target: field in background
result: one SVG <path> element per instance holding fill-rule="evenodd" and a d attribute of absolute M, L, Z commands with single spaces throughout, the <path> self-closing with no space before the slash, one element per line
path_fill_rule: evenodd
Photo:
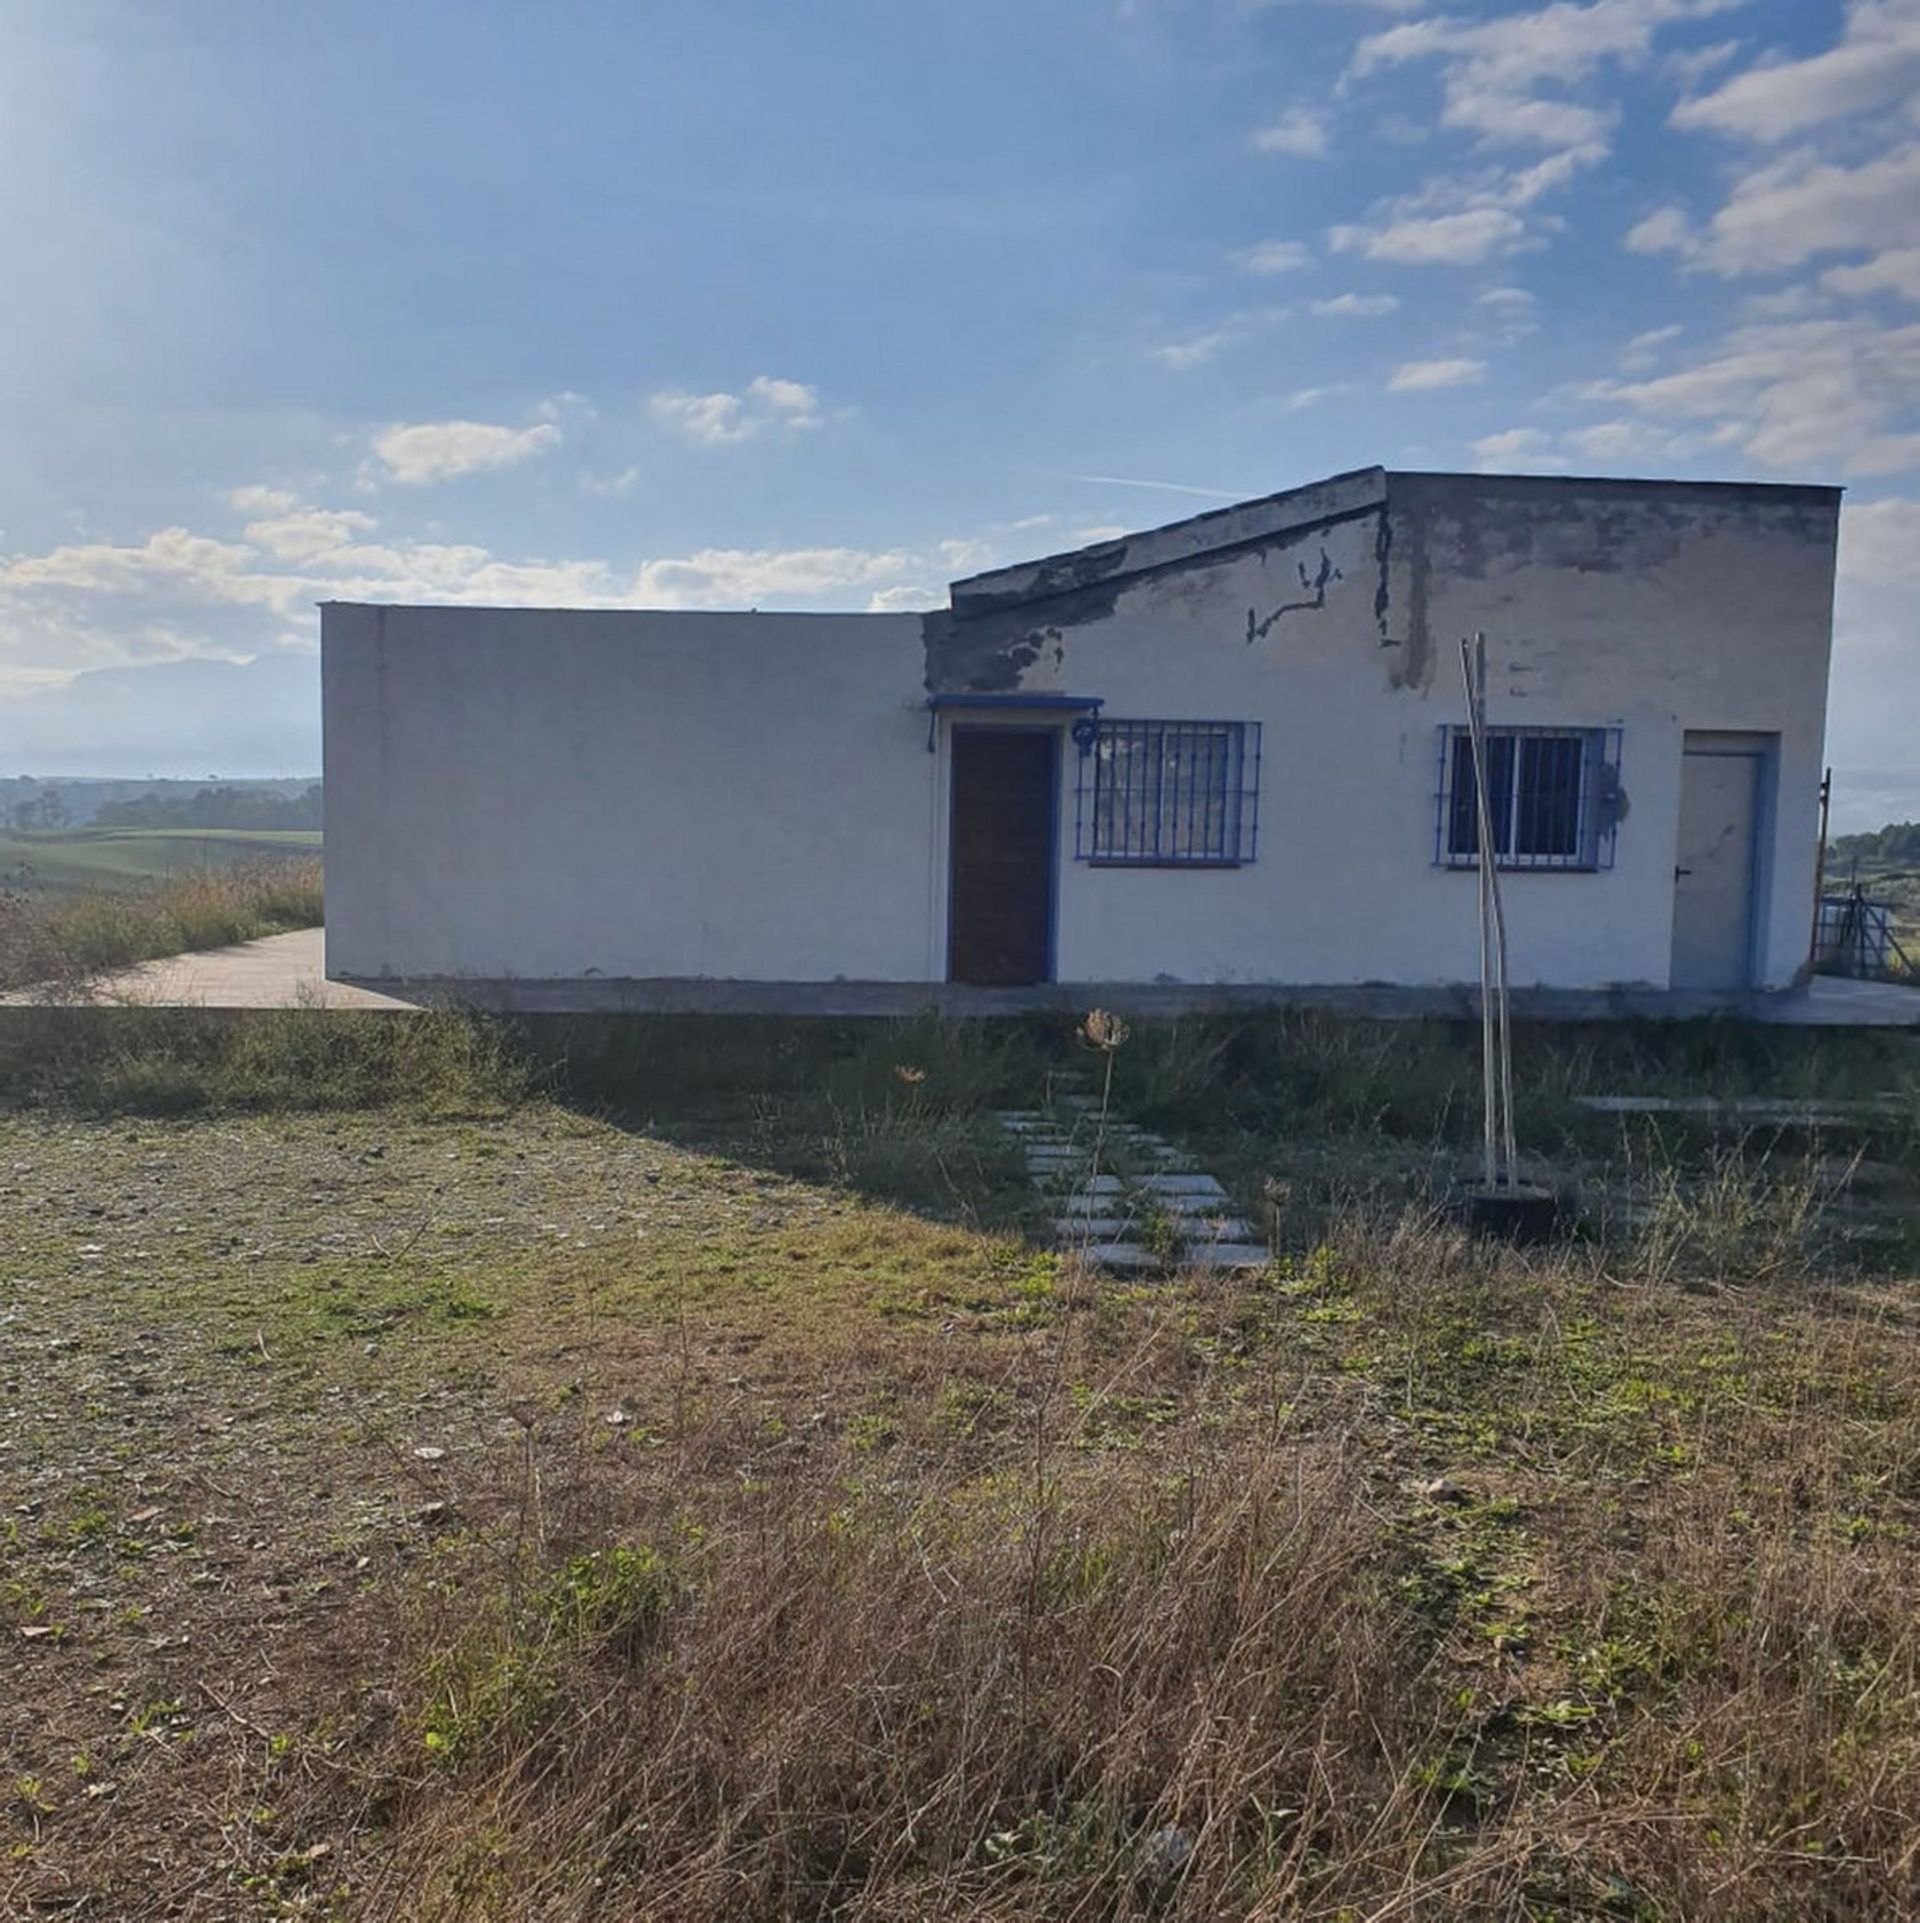
<path fill-rule="evenodd" d="M 170 878 L 277 860 L 312 861 L 320 854 L 319 832 L 222 830 L 77 828 L 0 835 L 0 888 L 35 895 L 68 895 L 92 891 L 140 889 Z"/>
<path fill-rule="evenodd" d="M 92 976 L 144 961 L 320 925 L 324 916 L 321 861 L 296 847 L 278 854 L 228 858 L 209 866 L 184 866 L 165 879 L 71 890 L 25 890 L 0 884 L 0 989 L 39 986 L 83 998 Z"/>
<path fill-rule="evenodd" d="M 1920 1905 L 1919 1047 L 1911 1036 L 1760 1033 L 1727 1024 L 1521 1032 L 1524 1141 L 1587 1208 L 1571 1240 L 1534 1255 L 1462 1241 L 1433 1199 L 1474 1154 L 1477 1033 L 1298 1018 L 1140 1026 L 1114 1059 L 1118 1106 L 1201 1142 L 1278 1248 L 1266 1274 L 1129 1284 L 1087 1275 L 1034 1239 L 1035 1205 L 990 1106 L 1048 1104 L 1056 1075 L 1099 1065 L 1060 1025 L 826 1024 L 649 1019 L 502 1026 L 455 1017 L 36 1009 L 0 1023 L 0 1528 L 0 1913 L 551 1918 L 1883 1918 Z M 1813 1124 L 1592 1114 L 1575 1097 L 1620 1092 L 1792 1098 L 1829 1111 Z"/>

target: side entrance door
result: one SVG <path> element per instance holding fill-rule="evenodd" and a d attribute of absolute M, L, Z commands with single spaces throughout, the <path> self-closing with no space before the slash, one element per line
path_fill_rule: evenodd
<path fill-rule="evenodd" d="M 1743 990 L 1752 984 L 1759 832 L 1768 748 L 1764 736 L 1689 733 L 1684 742 L 1670 981 L 1675 989 Z"/>
<path fill-rule="evenodd" d="M 949 976 L 953 981 L 983 985 L 1029 985 L 1049 980 L 1051 973 L 1059 741 L 1053 729 L 959 729 L 952 734 L 950 839 Z"/>

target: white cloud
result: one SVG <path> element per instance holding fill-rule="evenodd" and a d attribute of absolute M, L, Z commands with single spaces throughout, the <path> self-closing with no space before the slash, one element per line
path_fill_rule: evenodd
<path fill-rule="evenodd" d="M 1640 355 L 1680 337 L 1685 331 L 1684 324 L 1674 323 L 1642 331 L 1631 338 L 1622 350 L 1623 357 Z"/>
<path fill-rule="evenodd" d="M 1743 43 L 1738 40 L 1726 40 L 1691 49 L 1672 52 L 1662 62 L 1663 71 L 1686 87 L 1696 86 L 1710 74 L 1727 65 L 1743 51 Z"/>
<path fill-rule="evenodd" d="M 977 537 L 942 540 L 935 546 L 942 566 L 948 574 L 956 578 L 983 571 L 992 565 L 998 556 L 998 548 L 994 543 Z"/>
<path fill-rule="evenodd" d="M 1646 58 L 1659 27 L 1724 10 L 1736 0 L 1554 0 L 1540 9 L 1476 21 L 1444 15 L 1396 26 L 1367 37 L 1358 46 L 1350 70 L 1356 78 L 1389 67 L 1432 59 L 1442 61 L 1442 124 L 1474 133 L 1490 143 L 1578 147 L 1604 143 L 1617 117 L 1610 105 L 1596 105 L 1542 90 L 1578 86 L 1607 64 L 1633 65 Z"/>
<path fill-rule="evenodd" d="M 300 508 L 252 522 L 244 529 L 248 540 L 280 559 L 297 562 L 308 561 L 350 544 L 356 534 L 374 529 L 376 522 L 372 517 L 359 511 Z"/>
<path fill-rule="evenodd" d="M 1793 268 L 1827 253 L 1868 252 L 1914 244 L 1920 237 L 1920 142 L 1911 142 L 1852 167 L 1822 161 L 1809 150 L 1799 150 L 1739 180 L 1728 199 L 1686 251 L 1723 276 Z"/>
<path fill-rule="evenodd" d="M 721 392 L 699 395 L 667 389 L 653 394 L 649 404 L 655 418 L 695 443 L 712 446 L 737 444 L 772 432 L 800 431 L 819 427 L 824 420 L 816 387 L 800 382 L 762 375 L 753 378 L 742 393 Z"/>
<path fill-rule="evenodd" d="M 1687 443 L 1659 427 L 1637 420 L 1612 420 L 1569 431 L 1565 437 L 1566 444 L 1589 460 L 1612 464 L 1653 459 L 1673 460 L 1687 453 Z"/>
<path fill-rule="evenodd" d="M 866 612 L 880 614 L 924 612 L 945 606 L 948 592 L 944 586 L 924 584 L 894 586 L 876 590 L 869 598 Z"/>
<path fill-rule="evenodd" d="M 1263 330 L 1287 318 L 1290 309 L 1270 306 L 1234 311 L 1209 330 L 1150 347 L 1147 351 L 1150 358 L 1174 372 L 1185 372 L 1212 361 L 1224 350 L 1248 340 Z"/>
<path fill-rule="evenodd" d="M 1865 827 L 1890 818 L 1920 818 L 1920 774 L 1914 761 L 1912 716 L 1920 710 L 1920 659 L 1913 647 L 1912 609 L 1920 600 L 1920 500 L 1895 498 L 1865 503 L 1849 502 L 1842 511 L 1835 621 L 1835 669 L 1828 732 L 1828 748 L 1836 767 L 1836 822 Z"/>
<path fill-rule="evenodd" d="M 17 558 L 0 567 L 0 587 L 15 589 L 67 589 L 113 595 L 183 591 L 197 599 L 218 603 L 291 607 L 293 586 L 283 577 L 259 571 L 253 548 L 195 534 L 182 527 L 168 527 L 131 546 L 97 542 L 65 544 L 42 555 Z"/>
<path fill-rule="evenodd" d="M 1635 224 L 1624 237 L 1624 245 L 1629 251 L 1646 254 L 1669 252 L 1688 254 L 1697 244 L 1691 222 L 1683 210 L 1669 206 L 1658 209 Z"/>
<path fill-rule="evenodd" d="M 1832 303 L 1818 286 L 1802 283 L 1762 293 L 1744 295 L 1740 305 L 1741 317 L 1748 320 L 1801 319 L 1830 312 Z"/>
<path fill-rule="evenodd" d="M 1751 314 L 1775 318 L 1819 313 L 1830 301 L 1888 295 L 1920 302 L 1920 141 L 1906 131 L 1872 151 L 1850 130 L 1832 153 L 1806 143 L 1736 178 L 1720 206 L 1701 224 L 1677 207 L 1662 208 L 1631 228 L 1624 241 L 1631 251 L 1674 254 L 1683 263 L 1728 277 L 1785 273 L 1833 256 L 1851 256 L 1827 267 L 1817 281 L 1748 300 Z M 1836 44 L 1804 59 L 1771 58 L 1674 110 L 1674 125 L 1772 143 L 1885 107 L 1906 104 L 1910 124 L 1920 118 L 1920 0 L 1852 0 Z"/>
<path fill-rule="evenodd" d="M 1519 168 L 1492 166 L 1464 176 L 1440 174 L 1411 193 L 1376 203 L 1367 222 L 1342 225 L 1329 231 L 1332 251 L 1361 251 L 1369 257 L 1411 264 L 1474 264 L 1539 244 L 1541 236 L 1562 224 L 1542 216 L 1524 219 L 1536 203 L 1606 157 L 1606 146 L 1595 143 L 1563 150 Z"/>
<path fill-rule="evenodd" d="M 560 431 L 549 421 L 523 429 L 465 420 L 397 425 L 375 437 L 374 452 L 393 480 L 405 485 L 426 485 L 471 474 L 509 467 L 560 443 Z"/>
<path fill-rule="evenodd" d="M 1514 213 L 1498 207 L 1482 207 L 1452 214 L 1391 218 L 1378 225 L 1345 224 L 1329 230 L 1329 245 L 1335 253 L 1357 252 L 1367 259 L 1411 265 L 1472 265 L 1515 250 L 1526 238 L 1526 226 Z"/>
<path fill-rule="evenodd" d="M 1674 126 L 1772 142 L 1826 123 L 1908 101 L 1920 87 L 1920 0 L 1852 0 L 1840 41 L 1820 54 L 1800 59 L 1771 58 L 1733 77 L 1707 96 L 1682 102 L 1671 115 Z"/>
<path fill-rule="evenodd" d="M 1289 6 L 1315 6 L 1342 5 L 1357 9 L 1369 9 L 1376 12 L 1398 14 L 1413 12 L 1428 4 L 1428 0 L 1238 0 L 1238 5 L 1247 12 L 1257 12 Z"/>
<path fill-rule="evenodd" d="M 845 548 L 782 550 L 705 549 L 688 556 L 647 561 L 639 571 L 635 596 L 644 605 L 670 608 L 743 607 L 778 598 L 809 598 L 836 591 L 880 585 L 921 565 L 913 555 L 898 551 L 879 552 Z"/>
<path fill-rule="evenodd" d="M 1661 358 L 1660 350 L 1685 333 L 1683 324 L 1676 323 L 1642 331 L 1631 338 L 1619 352 L 1619 365 L 1623 371 L 1634 373 L 1647 372 L 1658 364 Z"/>
<path fill-rule="evenodd" d="M 1842 575 L 1858 585 L 1905 587 L 1920 599 L 1920 499 L 1896 498 L 1846 506 L 1842 527 Z"/>
<path fill-rule="evenodd" d="M 1349 391 L 1349 383 L 1330 383 L 1299 388 L 1281 397 L 1280 405 L 1288 411 L 1298 411 L 1317 405 L 1324 400 Z"/>
<path fill-rule="evenodd" d="M 1920 303 L 1920 246 L 1887 249 L 1862 265 L 1831 268 L 1821 275 L 1822 285 L 1831 291 L 1850 296 L 1863 296 L 1881 292 L 1895 293 L 1912 302 Z"/>
<path fill-rule="evenodd" d="M 258 516 L 287 513 L 299 504 L 299 495 L 288 490 L 260 485 L 249 485 L 232 489 L 226 497 L 230 505 L 241 514 Z"/>
<path fill-rule="evenodd" d="M 1311 311 L 1318 316 L 1330 318 L 1369 318 L 1385 316 L 1396 311 L 1400 305 L 1398 298 L 1389 294 L 1363 295 L 1352 291 L 1332 298 L 1311 302 Z"/>
<path fill-rule="evenodd" d="M 1538 303 L 1535 296 L 1526 289 L 1515 286 L 1498 286 L 1482 292 L 1476 299 L 1476 306 L 1485 312 L 1485 330 L 1482 337 L 1500 346 L 1512 346 L 1537 332 L 1539 324 L 1537 317 Z"/>
<path fill-rule="evenodd" d="M 1388 383 L 1388 392 L 1437 390 L 1476 384 L 1484 378 L 1487 364 L 1481 360 L 1466 358 L 1454 358 L 1403 363 L 1396 367 Z"/>
<path fill-rule="evenodd" d="M 504 558 L 475 543 L 371 538 L 373 518 L 357 510 L 296 506 L 249 523 L 243 541 L 223 540 L 173 526 L 128 543 L 87 539 L 0 561 L 0 686 L 58 685 L 80 671 L 196 656 L 245 661 L 273 648 L 313 646 L 313 605 L 323 599 L 456 605 L 693 608 L 767 605 L 900 607 L 929 605 L 941 597 L 926 584 L 993 564 L 999 538 L 955 537 L 919 550 L 836 548 L 701 549 L 624 568 L 599 557 Z M 255 507 L 263 497 L 238 491 Z"/>
<path fill-rule="evenodd" d="M 581 491 L 595 496 L 608 497 L 623 495 L 629 492 L 639 480 L 641 471 L 637 465 L 630 465 L 619 472 L 607 475 L 583 474 L 580 480 Z"/>
<path fill-rule="evenodd" d="M 1569 463 L 1551 453 L 1551 438 L 1536 427 L 1518 427 L 1487 435 L 1470 443 L 1478 465 L 1484 471 L 1556 472 L 1565 470 Z"/>
<path fill-rule="evenodd" d="M 1271 275 L 1302 270 L 1313 264 L 1310 252 L 1302 243 L 1286 240 L 1267 240 L 1255 244 L 1233 255 L 1235 262 L 1246 271 L 1257 274 Z"/>
<path fill-rule="evenodd" d="M 1286 111 L 1274 122 L 1252 135 L 1252 144 L 1257 151 L 1313 158 L 1324 157 L 1327 151 L 1327 122 L 1324 114 L 1312 108 L 1297 106 Z"/>
<path fill-rule="evenodd" d="M 1223 328 L 1188 337 L 1178 341 L 1156 345 L 1148 350 L 1150 357 L 1172 371 L 1183 372 L 1211 361 L 1234 337 L 1230 331 Z"/>
<path fill-rule="evenodd" d="M 1590 398 L 1610 400 L 1661 422 L 1679 419 L 1702 422 L 1716 445 L 1737 448 L 1768 468 L 1881 474 L 1920 468 L 1920 323 L 1885 329 L 1863 319 L 1829 319 L 1752 326 L 1736 330 L 1695 364 L 1641 383 L 1595 383 Z"/>

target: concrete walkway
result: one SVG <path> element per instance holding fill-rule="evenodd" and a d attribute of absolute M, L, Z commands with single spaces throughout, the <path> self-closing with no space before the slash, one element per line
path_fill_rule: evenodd
<path fill-rule="evenodd" d="M 155 960 L 95 980 L 81 999 L 94 1004 L 129 1004 L 160 1007 L 259 1008 L 299 1006 L 404 1009 L 420 1005 L 400 998 L 325 981 L 323 930 L 314 928 L 230 946 Z M 0 1002 L 18 1006 L 71 1002 L 75 997 L 39 990 L 22 990 L 0 998 Z"/>
<path fill-rule="evenodd" d="M 89 998 L 151 1005 L 247 1008 L 305 1005 L 392 1009 L 451 1004 L 528 1014 L 590 1012 L 721 1013 L 848 1017 L 913 1016 L 931 1007 L 958 1017 L 1050 1012 L 1078 1015 L 1095 1006 L 1142 1018 L 1284 1007 L 1375 1019 L 1475 1019 L 1477 998 L 1466 989 L 1304 988 L 1277 990 L 1244 985 L 1050 984 L 1030 989 L 983 989 L 945 983 L 799 983 L 593 979 L 559 982 L 438 979 L 394 983 L 384 991 L 326 982 L 322 930 L 314 929 L 147 963 L 97 980 Z M 1920 988 L 1821 977 L 1804 992 L 1723 999 L 1653 992 L 1516 991 L 1514 1014 L 1543 1020 L 1680 1019 L 1708 1015 L 1772 1024 L 1831 1027 L 1920 1027 Z M 42 989 L 0 995 L 0 1004 L 45 1005 L 73 998 Z"/>

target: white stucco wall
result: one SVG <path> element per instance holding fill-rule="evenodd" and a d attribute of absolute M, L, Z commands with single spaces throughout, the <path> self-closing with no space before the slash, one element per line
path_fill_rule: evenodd
<path fill-rule="evenodd" d="M 1107 609 L 1038 603 L 997 616 L 1008 639 L 1039 638 L 1017 685 L 1104 698 L 1112 718 L 1259 720 L 1264 726 L 1258 862 L 1234 871 L 1102 869 L 1072 860 L 1072 750 L 1066 758 L 1056 964 L 1060 980 L 1444 985 L 1477 978 L 1477 921 L 1473 875 L 1434 866 L 1438 726 L 1464 720 L 1457 639 L 1484 628 L 1489 638 L 1491 723 L 1620 728 L 1627 809 L 1610 871 L 1504 876 L 1514 983 L 1573 989 L 1668 983 L 1682 740 L 1687 729 L 1777 732 L 1776 796 L 1763 853 L 1755 986 L 1789 986 L 1807 957 L 1830 632 L 1835 506 L 1780 492 L 1388 476 L 1389 542 L 1368 513 L 1302 536 L 1118 583 Z"/>
<path fill-rule="evenodd" d="M 1668 982 L 1683 735 L 1691 729 L 1774 735 L 1754 984 L 1788 986 L 1806 959 L 1829 648 L 1836 499 L 1820 490 L 1718 489 L 1363 473 L 1306 489 L 1286 511 L 1258 503 L 1098 551 L 956 584 L 953 614 L 921 617 L 536 611 L 328 606 L 324 615 L 329 973 L 347 977 L 938 982 L 946 972 L 949 719 L 928 754 L 925 686 L 1101 696 L 1109 718 L 1260 721 L 1259 859 L 1231 871 L 1094 868 L 1073 858 L 1075 751 L 1063 752 L 1054 975 L 1062 982 L 1446 985 L 1478 975 L 1473 875 L 1434 866 L 1438 728 L 1463 718 L 1457 639 L 1484 628 L 1492 671 L 1491 722 L 1620 729 L 1625 814 L 1608 871 L 1506 875 L 1515 985 L 1661 988 Z M 962 717 L 1020 725 L 1016 711 Z"/>
<path fill-rule="evenodd" d="M 933 758 L 926 753 L 917 617 L 388 608 L 333 604 L 323 610 L 328 973 L 344 977 L 926 979 L 930 958 Z"/>

